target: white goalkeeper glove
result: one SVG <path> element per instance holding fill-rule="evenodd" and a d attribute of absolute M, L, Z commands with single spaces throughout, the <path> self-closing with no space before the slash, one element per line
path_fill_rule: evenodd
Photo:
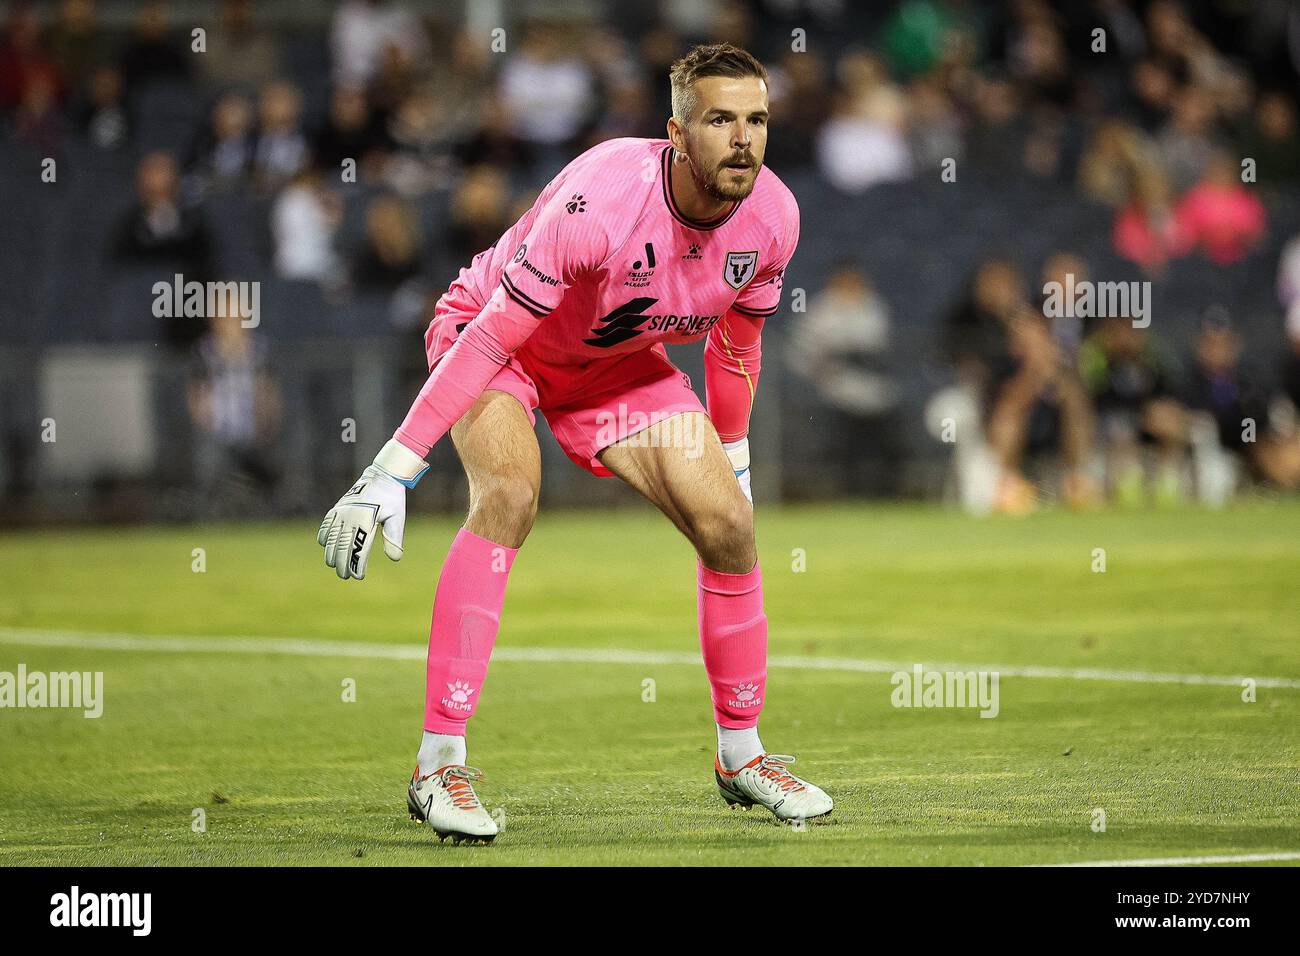
<path fill-rule="evenodd" d="M 430 465 L 396 439 L 390 439 L 350 489 L 326 515 L 318 531 L 317 543 L 323 547 L 326 565 L 335 569 L 339 579 L 364 579 L 369 555 L 374 542 L 376 525 L 381 526 L 385 553 L 393 561 L 401 560 L 403 552 L 406 490 L 414 488 Z"/>
<path fill-rule="evenodd" d="M 743 493 L 752 506 L 753 502 L 751 487 L 751 479 L 749 445 L 746 437 L 735 442 L 723 442 L 723 447 L 732 465 L 734 473 Z"/>

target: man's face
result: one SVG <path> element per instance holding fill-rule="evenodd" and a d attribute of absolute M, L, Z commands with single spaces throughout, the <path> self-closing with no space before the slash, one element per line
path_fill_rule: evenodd
<path fill-rule="evenodd" d="M 683 130 L 685 150 L 696 186 L 705 194 L 719 201 L 736 201 L 746 198 L 752 191 L 764 158 L 768 132 L 768 94 L 766 83 L 760 78 L 706 77 L 695 82 L 697 101 L 694 115 Z"/>

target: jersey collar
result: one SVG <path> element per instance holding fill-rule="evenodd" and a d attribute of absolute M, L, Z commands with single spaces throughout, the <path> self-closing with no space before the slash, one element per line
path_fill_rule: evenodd
<path fill-rule="evenodd" d="M 670 143 L 661 153 L 661 176 L 663 196 L 665 203 L 673 217 L 681 224 L 692 229 L 706 231 L 715 229 L 727 222 L 736 212 L 743 200 L 735 201 L 730 210 L 715 219 L 701 222 L 689 218 L 682 213 L 674 199 L 671 186 L 671 159 L 673 148 Z"/>

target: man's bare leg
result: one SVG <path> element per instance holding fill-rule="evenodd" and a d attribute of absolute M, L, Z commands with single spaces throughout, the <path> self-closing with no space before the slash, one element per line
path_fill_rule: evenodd
<path fill-rule="evenodd" d="M 715 776 L 722 796 L 731 806 L 765 806 L 783 821 L 828 815 L 834 803 L 824 792 L 784 769 L 789 759 L 766 755 L 756 729 L 766 692 L 767 621 L 763 608 L 761 577 L 754 540 L 753 509 L 744 496 L 714 428 L 705 415 L 695 412 L 671 417 L 600 452 L 599 461 L 658 507 L 694 545 L 699 561 L 697 572 L 701 648 L 711 687 L 718 742 Z"/>
<path fill-rule="evenodd" d="M 754 539 L 753 510 L 741 491 L 714 427 L 704 414 L 695 412 L 672 417 L 603 450 L 598 457 L 603 465 L 658 507 L 693 544 L 703 566 L 712 570 L 742 575 L 755 568 L 757 557 Z"/>

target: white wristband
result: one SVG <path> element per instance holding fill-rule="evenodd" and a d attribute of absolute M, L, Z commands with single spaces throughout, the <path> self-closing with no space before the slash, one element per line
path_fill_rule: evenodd
<path fill-rule="evenodd" d="M 724 442 L 723 447 L 732 465 L 734 473 L 739 474 L 750 467 L 750 456 L 748 439 L 746 437 L 733 442 Z"/>
<path fill-rule="evenodd" d="M 390 439 L 381 449 L 374 459 L 374 464 L 398 480 L 409 488 L 414 488 L 419 479 L 430 465 L 413 451 L 396 439 Z"/>

